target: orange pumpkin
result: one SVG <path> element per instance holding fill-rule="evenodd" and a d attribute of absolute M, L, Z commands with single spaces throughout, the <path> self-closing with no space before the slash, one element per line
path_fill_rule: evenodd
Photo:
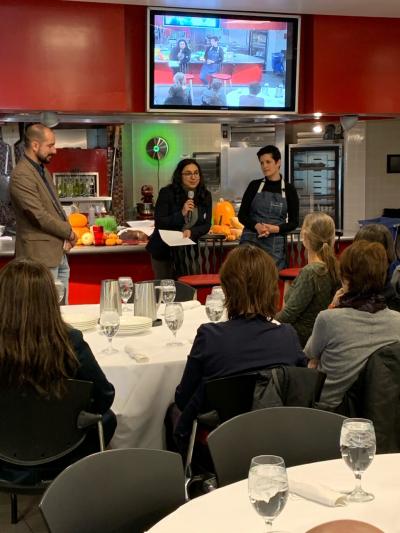
<path fill-rule="evenodd" d="M 87 226 L 88 220 L 86 216 L 80 213 L 71 213 L 68 217 L 69 222 L 73 228 L 83 227 Z"/>
<path fill-rule="evenodd" d="M 213 212 L 213 220 L 215 224 L 220 225 L 224 225 L 231 226 L 231 218 L 235 216 L 235 212 L 233 206 L 231 202 L 227 201 L 222 198 L 220 198 L 218 202 L 214 205 Z"/>
<path fill-rule="evenodd" d="M 81 238 L 84 234 L 90 232 L 89 228 L 87 226 L 83 227 L 74 227 L 73 225 L 72 230 L 75 234 L 77 238 Z"/>
<path fill-rule="evenodd" d="M 224 234 L 226 237 L 230 235 L 230 228 L 226 225 L 218 225 L 216 224 L 212 226 L 210 230 L 210 233 L 217 234 Z"/>

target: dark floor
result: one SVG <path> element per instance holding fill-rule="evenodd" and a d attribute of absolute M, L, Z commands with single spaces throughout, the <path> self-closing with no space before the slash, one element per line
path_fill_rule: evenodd
<path fill-rule="evenodd" d="M 41 496 L 34 495 L 18 495 L 18 506 L 19 522 L 13 526 L 10 522 L 10 499 L 8 494 L 0 493 L 0 529 L 1 533 L 48 533 L 48 530 L 41 516 L 38 506 Z"/>

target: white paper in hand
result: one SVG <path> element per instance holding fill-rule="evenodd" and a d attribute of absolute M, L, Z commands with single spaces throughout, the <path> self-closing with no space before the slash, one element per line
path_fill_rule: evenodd
<path fill-rule="evenodd" d="M 159 230 L 160 235 L 162 240 L 169 246 L 173 246 L 192 245 L 196 243 L 189 238 L 183 238 L 183 233 L 180 231 L 163 230 Z"/>

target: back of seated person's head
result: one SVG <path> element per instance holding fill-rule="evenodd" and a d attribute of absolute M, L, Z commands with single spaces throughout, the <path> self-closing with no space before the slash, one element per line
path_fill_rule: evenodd
<path fill-rule="evenodd" d="M 62 320 L 58 301 L 58 297 L 52 275 L 48 268 L 40 263 L 26 259 L 11 261 L 0 270 L 0 386 L 8 386 L 17 387 L 30 384 L 40 393 L 54 392 L 56 395 L 62 392 L 64 379 L 69 376 L 73 376 L 78 363 L 69 341 L 67 325 Z"/>
<path fill-rule="evenodd" d="M 317 526 L 307 531 L 306 533 L 383 533 L 383 531 L 370 524 L 354 520 L 336 520 L 334 521 L 325 523 Z"/>
<path fill-rule="evenodd" d="M 227 311 L 229 319 L 239 316 L 252 317 L 258 315 L 270 318 L 274 318 L 279 295 L 278 290 L 278 271 L 272 258 L 260 248 L 250 245 L 244 245 L 232 250 L 223 264 L 220 273 L 221 285 L 224 291 Z"/>
<path fill-rule="evenodd" d="M 217 79 L 213 79 L 211 83 L 211 89 L 216 92 L 220 90 L 222 86 L 222 82 L 221 81 Z"/>
<path fill-rule="evenodd" d="M 168 95 L 169 97 L 174 98 L 180 98 L 184 99 L 185 97 L 185 93 L 183 87 L 179 86 L 172 86 L 169 88 Z"/>
<path fill-rule="evenodd" d="M 249 85 L 249 94 L 256 96 L 261 90 L 261 84 L 259 83 L 252 83 L 250 84 Z"/>
<path fill-rule="evenodd" d="M 356 294 L 381 293 L 385 285 L 387 270 L 387 257 L 384 247 L 379 243 L 369 242 L 365 240 L 358 240 L 344 250 L 340 258 L 340 276 L 343 283 L 347 283 L 349 292 Z"/>
<path fill-rule="evenodd" d="M 354 241 L 361 240 L 365 240 L 371 242 L 377 242 L 383 245 L 385 249 L 387 256 L 388 263 L 391 264 L 395 259 L 394 243 L 392 235 L 389 229 L 385 225 L 381 224 L 369 224 L 362 227 L 357 233 L 354 238 Z"/>
<path fill-rule="evenodd" d="M 185 84 L 185 77 L 184 73 L 180 72 L 176 72 L 174 76 L 173 77 L 174 84 L 178 86 L 181 86 Z"/>

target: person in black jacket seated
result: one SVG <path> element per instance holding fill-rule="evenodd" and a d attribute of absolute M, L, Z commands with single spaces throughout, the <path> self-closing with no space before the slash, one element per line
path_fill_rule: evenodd
<path fill-rule="evenodd" d="M 211 222 L 212 202 L 210 192 L 206 189 L 202 172 L 198 163 L 193 159 L 183 159 L 178 164 L 173 174 L 171 184 L 160 189 L 155 208 L 155 230 L 151 236 L 146 249 L 151 255 L 151 261 L 155 279 L 173 278 L 179 274 L 179 265 L 174 265 L 170 247 L 162 239 L 158 230 L 170 230 L 181 231 L 183 238 L 188 237 L 194 241 L 196 241 L 210 230 Z M 189 197 L 193 194 L 193 198 Z"/>
<path fill-rule="evenodd" d="M 354 238 L 354 241 L 363 240 L 371 242 L 377 242 L 383 245 L 387 256 L 388 264 L 388 270 L 384 288 L 382 293 L 385 299 L 388 308 L 396 311 L 400 311 L 400 298 L 391 282 L 391 277 L 396 264 L 395 259 L 394 244 L 392 235 L 389 229 L 384 224 L 369 224 L 362 227 L 357 233 Z"/>
<path fill-rule="evenodd" d="M 58 302 L 58 296 L 52 275 L 46 266 L 38 262 L 26 259 L 11 261 L 0 270 L 0 387 L 19 387 L 30 386 L 40 395 L 49 395 L 62 396 L 66 379 L 71 378 L 93 382 L 93 402 L 91 406 L 91 412 L 103 414 L 104 435 L 106 445 L 111 439 L 116 427 L 116 417 L 110 409 L 114 399 L 115 391 L 99 366 L 89 346 L 84 340 L 81 332 L 72 328 L 63 321 Z M 83 456 L 99 451 L 99 444 L 97 430 L 90 430 L 87 437 L 80 447 L 70 455 L 60 460 L 64 466 Z M 61 463 L 48 463 L 48 467 Z M 2 467 L 0 461 L 0 478 Z"/>
<path fill-rule="evenodd" d="M 242 235 L 240 244 L 246 244 L 251 243 L 262 248 L 273 257 L 279 270 L 286 268 L 286 247 L 285 234 L 297 228 L 299 221 L 299 200 L 296 190 L 292 184 L 284 180 L 280 173 L 281 161 L 281 153 L 275 145 L 267 145 L 259 150 L 257 154 L 264 177 L 250 182 L 243 196 L 238 216 L 240 222 L 245 226 Z"/>
<path fill-rule="evenodd" d="M 171 49 L 169 59 L 173 61 L 179 61 L 179 67 L 173 67 L 174 73 L 179 72 L 187 73 L 188 68 L 188 64 L 191 58 L 191 51 L 185 39 L 179 39 L 175 47 Z"/>
<path fill-rule="evenodd" d="M 227 322 L 202 324 L 199 328 L 186 364 L 182 379 L 176 390 L 175 402 L 182 414 L 175 428 L 175 434 L 179 448 L 183 449 L 191 430 L 191 425 L 199 410 L 202 400 L 201 385 L 206 380 L 242 373 L 246 371 L 282 365 L 295 366 L 306 366 L 306 360 L 296 332 L 290 324 L 281 324 L 274 319 L 279 298 L 278 285 L 278 272 L 272 258 L 260 248 L 253 246 L 241 246 L 230 252 L 220 271 L 221 284 L 225 295 L 225 302 L 228 318 Z"/>

